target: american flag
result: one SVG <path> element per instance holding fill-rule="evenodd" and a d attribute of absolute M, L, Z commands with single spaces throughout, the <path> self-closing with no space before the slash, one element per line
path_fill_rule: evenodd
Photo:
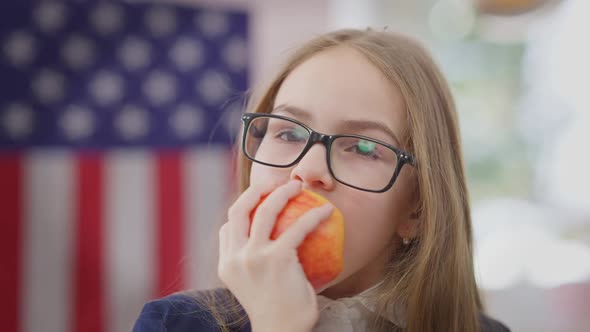
<path fill-rule="evenodd" d="M 203 8 L 160 1 L 127 2 L 115 1 L 4 1 L 0 2 L 0 221 L 0 330 L 5 331 L 92 331 L 129 331 L 144 302 L 182 289 L 210 287 L 215 281 L 216 227 L 233 195 L 234 169 L 231 143 L 239 128 L 239 116 L 248 79 L 248 15 L 242 11 Z"/>

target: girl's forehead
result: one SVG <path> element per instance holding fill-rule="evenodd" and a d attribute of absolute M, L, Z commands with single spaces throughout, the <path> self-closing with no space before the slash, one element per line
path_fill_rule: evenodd
<path fill-rule="evenodd" d="M 273 110 L 282 105 L 288 105 L 308 112 L 308 121 L 325 123 L 331 120 L 367 121 L 380 123 L 390 128 L 393 132 L 398 133 L 403 131 L 406 117 L 403 99 L 396 85 L 389 79 L 361 53 L 350 48 L 342 47 L 337 47 L 320 52 L 313 56 L 294 69 L 285 79 L 278 92 L 274 102 Z"/>

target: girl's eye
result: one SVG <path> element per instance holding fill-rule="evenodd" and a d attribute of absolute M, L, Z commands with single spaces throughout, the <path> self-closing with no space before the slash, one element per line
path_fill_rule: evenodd
<path fill-rule="evenodd" d="M 305 143 L 307 140 L 309 135 L 308 135 L 307 131 L 300 130 L 296 129 L 289 129 L 281 131 L 275 136 L 278 138 L 284 141 L 291 142 L 298 142 Z"/>
<path fill-rule="evenodd" d="M 349 152 L 351 151 L 362 156 L 368 157 L 372 159 L 379 159 L 379 156 L 377 152 L 378 152 L 376 148 L 377 147 L 377 143 L 365 140 L 358 140 L 355 144 L 345 150 Z"/>

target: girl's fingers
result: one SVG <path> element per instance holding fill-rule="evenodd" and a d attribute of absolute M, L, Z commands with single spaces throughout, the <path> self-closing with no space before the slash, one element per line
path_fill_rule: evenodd
<path fill-rule="evenodd" d="M 241 247 L 248 239 L 248 232 L 250 224 L 250 213 L 256 206 L 262 197 L 274 189 L 275 185 L 270 185 L 266 187 L 257 187 L 251 186 L 246 189 L 228 210 L 228 219 L 229 217 L 228 226 L 229 230 L 228 240 L 231 241 L 231 247 L 236 246 Z"/>
<path fill-rule="evenodd" d="M 302 215 L 299 219 L 288 227 L 276 240 L 276 245 L 288 250 L 289 249 L 297 249 L 307 235 L 315 229 L 321 222 L 329 217 L 333 210 L 333 206 L 328 203 L 327 204 L 311 210 Z"/>
<path fill-rule="evenodd" d="M 301 181 L 291 181 L 286 184 L 274 190 L 258 208 L 254 217 L 250 233 L 250 242 L 260 244 L 270 241 L 270 235 L 274 226 L 279 213 L 283 210 L 289 199 L 297 195 L 301 190 Z"/>

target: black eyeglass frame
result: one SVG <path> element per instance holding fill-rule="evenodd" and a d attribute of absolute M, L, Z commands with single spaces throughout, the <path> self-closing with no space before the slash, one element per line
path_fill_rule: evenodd
<path fill-rule="evenodd" d="M 329 135 L 318 132 L 312 129 L 307 125 L 296 120 L 285 116 L 275 114 L 263 113 L 244 113 L 241 118 L 243 123 L 242 144 L 242 150 L 245 156 L 253 162 L 272 167 L 283 168 L 291 167 L 299 163 L 312 146 L 320 141 L 326 148 L 326 159 L 328 168 L 331 175 L 335 180 L 345 185 L 359 190 L 376 193 L 381 193 L 385 192 L 391 188 L 395 182 L 403 166 L 407 164 L 411 166 L 415 166 L 416 160 L 411 154 L 385 142 L 372 138 L 360 135 Z M 330 153 L 332 144 L 334 140 L 342 137 L 357 138 L 381 144 L 394 152 L 397 157 L 397 161 L 395 169 L 391 178 L 387 185 L 383 189 L 377 190 L 373 190 L 355 186 L 343 181 L 337 177 L 332 169 Z M 309 137 L 305 147 L 300 154 L 292 163 L 285 165 L 279 165 L 262 162 L 249 155 L 246 148 L 246 142 L 248 130 L 252 121 L 257 118 L 267 117 L 280 119 L 292 122 L 305 128 L 309 132 Z"/>

